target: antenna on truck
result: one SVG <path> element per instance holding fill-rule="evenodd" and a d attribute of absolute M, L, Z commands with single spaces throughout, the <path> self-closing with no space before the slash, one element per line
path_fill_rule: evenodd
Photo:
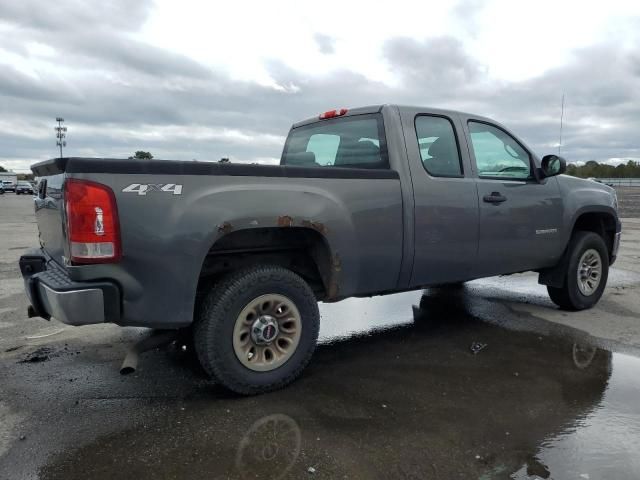
<path fill-rule="evenodd" d="M 559 139 L 558 152 L 558 156 L 560 156 L 562 143 L 562 135 L 563 125 L 564 105 L 565 95 L 564 92 L 562 95 L 561 106 L 560 129 Z"/>

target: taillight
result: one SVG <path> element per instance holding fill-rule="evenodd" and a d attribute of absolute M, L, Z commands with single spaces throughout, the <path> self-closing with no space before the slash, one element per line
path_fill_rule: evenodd
<path fill-rule="evenodd" d="M 343 109 L 338 109 L 332 110 L 322 113 L 319 117 L 319 119 L 326 119 L 333 118 L 339 116 L 345 115 L 348 111 L 346 108 L 341 108 Z"/>
<path fill-rule="evenodd" d="M 64 186 L 65 204 L 67 223 L 67 235 L 69 243 L 70 259 L 72 263 L 104 263 L 117 262 L 121 257 L 121 246 L 119 230 L 119 222 L 115 197 L 112 190 L 104 185 L 86 180 L 67 179 Z"/>

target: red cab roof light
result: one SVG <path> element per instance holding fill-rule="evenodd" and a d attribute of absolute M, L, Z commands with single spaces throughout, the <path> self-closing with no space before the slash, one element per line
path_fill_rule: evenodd
<path fill-rule="evenodd" d="M 65 208 L 67 223 L 67 236 L 69 244 L 69 253 L 71 262 L 76 264 L 111 263 L 119 261 L 121 257 L 121 245 L 117 207 L 113 191 L 107 186 L 91 181 L 72 179 L 67 179 L 64 188 Z"/>
<path fill-rule="evenodd" d="M 345 115 L 348 111 L 345 107 L 340 109 L 336 109 L 328 111 L 325 112 L 319 115 L 319 119 L 327 119 Z"/>

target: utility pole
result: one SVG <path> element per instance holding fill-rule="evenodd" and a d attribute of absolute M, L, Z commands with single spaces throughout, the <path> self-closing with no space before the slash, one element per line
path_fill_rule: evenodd
<path fill-rule="evenodd" d="M 561 153 L 562 139 L 563 122 L 564 108 L 564 102 L 565 96 L 563 92 L 561 103 L 561 107 L 560 128 L 560 133 L 558 149 L 558 155 L 559 157 Z"/>
<path fill-rule="evenodd" d="M 62 148 L 66 146 L 66 141 L 65 139 L 66 135 L 67 127 L 62 125 L 64 119 L 60 117 L 56 117 L 56 121 L 58 122 L 58 126 L 53 128 L 56 132 L 56 136 L 57 140 L 56 144 L 60 149 L 60 158 L 64 157 L 63 156 Z"/>

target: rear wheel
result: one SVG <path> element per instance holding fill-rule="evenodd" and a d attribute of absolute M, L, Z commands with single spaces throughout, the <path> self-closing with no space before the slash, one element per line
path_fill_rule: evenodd
<path fill-rule="evenodd" d="M 212 378 L 230 390 L 242 394 L 257 394 L 281 388 L 297 378 L 309 361 L 315 348 L 319 329 L 319 313 L 316 298 L 306 282 L 298 275 L 286 269 L 275 266 L 258 266 L 239 271 L 217 283 L 205 299 L 194 328 L 194 343 L 196 352 L 203 367 Z"/>
<path fill-rule="evenodd" d="M 563 287 L 557 287 L 547 286 L 548 293 L 552 301 L 561 308 L 569 310 L 580 310 L 590 308 L 598 302 L 604 291 L 608 277 L 609 261 L 607 247 L 602 237 L 592 232 L 579 231 L 574 233 L 569 246 L 567 264 Z"/>

